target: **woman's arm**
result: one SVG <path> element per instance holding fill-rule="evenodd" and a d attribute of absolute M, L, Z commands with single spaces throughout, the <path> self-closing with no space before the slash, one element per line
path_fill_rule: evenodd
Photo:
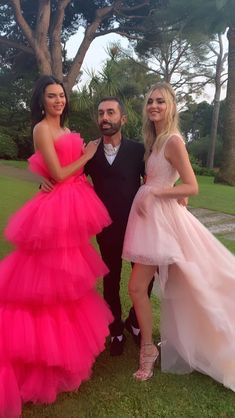
<path fill-rule="evenodd" d="M 157 188 L 153 188 L 153 195 L 160 197 L 165 197 L 178 199 L 192 195 L 196 195 L 198 192 L 198 184 L 190 162 L 188 154 L 184 143 L 181 138 L 177 136 L 173 136 L 166 145 L 165 150 L 165 157 L 170 163 L 178 172 L 180 176 L 182 183 L 175 185 L 175 187 L 160 190 Z"/>
<path fill-rule="evenodd" d="M 88 160 L 92 158 L 96 151 L 98 145 L 98 141 L 90 141 L 85 148 L 84 153 L 79 159 L 68 165 L 62 167 L 60 163 L 54 147 L 54 142 L 51 134 L 49 128 L 45 125 L 39 123 L 39 124 L 35 126 L 33 133 L 34 144 L 36 149 L 40 151 L 42 155 L 47 166 L 51 176 L 54 180 L 58 182 L 62 181 L 68 177 L 73 174 L 86 164 Z"/>

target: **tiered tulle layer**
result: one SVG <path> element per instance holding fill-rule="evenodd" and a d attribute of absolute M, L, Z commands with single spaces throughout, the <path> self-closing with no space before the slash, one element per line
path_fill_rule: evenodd
<path fill-rule="evenodd" d="M 40 306 L 5 304 L 0 306 L 0 333 L 1 337 L 0 346 L 1 364 L 0 371 L 0 417 L 9 418 L 19 417 L 21 412 L 21 402 L 35 402 L 50 403 L 55 401 L 57 394 L 63 391 L 70 391 L 79 387 L 80 383 L 90 377 L 91 368 L 96 356 L 104 349 L 105 337 L 108 333 L 108 323 L 111 319 L 111 315 L 100 296 L 92 290 L 79 301 L 62 305 Z"/>
<path fill-rule="evenodd" d="M 156 281 L 162 297 L 161 310 L 162 370 L 170 372 L 184 373 L 194 369 L 209 375 L 226 386 L 235 391 L 235 306 L 234 302 L 235 288 L 235 258 L 187 209 L 181 206 L 173 199 L 154 199 L 146 217 L 140 217 L 136 212 L 138 201 L 147 191 L 148 186 L 144 186 L 140 191 L 130 215 L 124 247 L 123 255 L 125 259 L 143 264 L 159 266 L 159 275 Z"/>
<path fill-rule="evenodd" d="M 33 303 L 41 305 L 46 304 L 63 303 L 69 301 L 76 301 L 85 295 L 87 291 L 95 286 L 97 278 L 107 274 L 108 270 L 98 254 L 90 244 L 84 245 L 78 248 L 40 250 L 36 251 L 22 250 L 16 250 L 4 259 L 0 264 L 0 303 Z"/>
<path fill-rule="evenodd" d="M 80 246 L 90 238 L 100 232 L 105 226 L 109 225 L 111 221 L 106 209 L 95 193 L 92 187 L 83 175 L 78 177 L 72 177 L 60 184 L 55 185 L 54 190 L 50 193 L 39 193 L 12 217 L 5 231 L 6 238 L 17 245 L 30 250 L 37 249 L 60 248 L 75 247 Z"/>
<path fill-rule="evenodd" d="M 82 381 L 90 377 L 92 365 L 96 357 L 104 348 L 112 316 L 104 301 L 95 290 L 97 278 L 107 274 L 107 268 L 100 257 L 89 242 L 91 236 L 96 234 L 112 222 L 105 208 L 83 176 L 71 178 L 62 184 L 56 185 L 54 191 L 49 194 L 40 192 L 12 217 L 6 231 L 7 238 L 17 245 L 17 249 L 4 259 L 0 265 L 0 418 L 17 418 L 21 415 L 21 404 L 27 401 L 49 403 L 55 401 L 57 393 L 77 389 Z"/>

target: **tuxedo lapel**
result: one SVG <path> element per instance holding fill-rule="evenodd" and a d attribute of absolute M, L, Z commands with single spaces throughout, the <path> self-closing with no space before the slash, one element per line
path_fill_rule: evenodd
<path fill-rule="evenodd" d="M 126 146 L 126 142 L 125 138 L 122 138 L 121 142 L 120 147 L 116 156 L 111 166 L 116 166 L 120 164 L 120 161 L 123 166 L 126 159 L 126 150 L 125 152 Z"/>
<path fill-rule="evenodd" d="M 95 160 L 98 161 L 102 168 L 103 166 L 104 168 L 110 166 L 110 165 L 107 160 L 105 156 L 103 144 L 103 141 L 101 141 L 96 152 L 95 156 Z"/>

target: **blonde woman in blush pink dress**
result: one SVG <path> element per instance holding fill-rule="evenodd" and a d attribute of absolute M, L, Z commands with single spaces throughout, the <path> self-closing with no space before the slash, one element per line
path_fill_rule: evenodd
<path fill-rule="evenodd" d="M 177 203 L 178 198 L 198 194 L 198 185 L 188 157 L 184 142 L 178 128 L 178 117 L 174 92 L 169 84 L 162 82 L 153 86 L 147 95 L 143 113 L 143 130 L 146 152 L 146 168 L 147 176 L 146 183 L 139 189 L 133 203 L 128 222 L 123 251 L 124 258 L 135 263 L 129 283 L 129 292 L 137 314 L 142 336 L 139 368 L 134 375 L 137 380 L 146 380 L 152 377 L 154 365 L 158 358 L 159 352 L 152 339 L 152 310 L 147 294 L 148 285 L 153 275 L 156 274 L 162 297 L 161 308 L 161 366 L 163 371 L 181 373 L 197 370 L 210 376 L 235 392 L 235 257 L 185 208 Z M 179 177 L 182 182 L 175 184 Z"/>

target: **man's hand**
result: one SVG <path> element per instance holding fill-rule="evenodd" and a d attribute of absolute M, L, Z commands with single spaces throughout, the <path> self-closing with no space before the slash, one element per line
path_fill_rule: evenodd
<path fill-rule="evenodd" d="M 45 178 L 43 178 L 42 181 L 41 186 L 41 190 L 44 192 L 48 193 L 52 191 L 54 187 L 55 181 L 53 179 L 49 180 Z"/>
<path fill-rule="evenodd" d="M 186 207 L 188 204 L 188 197 L 185 197 L 177 199 L 178 204 L 179 204 Z"/>

